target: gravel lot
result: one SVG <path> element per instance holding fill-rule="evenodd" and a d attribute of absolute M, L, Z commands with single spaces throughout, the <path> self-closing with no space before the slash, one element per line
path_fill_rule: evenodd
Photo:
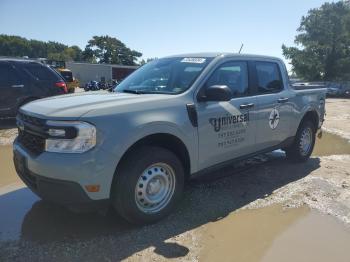
<path fill-rule="evenodd" d="M 350 99 L 332 98 L 334 99 L 327 99 L 326 106 L 326 120 L 323 127 L 325 131 L 336 134 L 349 140 L 350 140 Z"/>
<path fill-rule="evenodd" d="M 2 122 L 0 126 L 0 146 L 12 144 L 13 141 L 17 135 L 17 128 L 15 128 L 15 120 L 1 120 Z"/>
<path fill-rule="evenodd" d="M 264 210 L 264 207 L 278 204 L 284 209 L 303 206 L 335 218 L 346 231 L 350 224 L 350 155 L 336 152 L 332 144 L 324 146 L 333 148 L 326 154 L 312 157 L 307 163 L 295 164 L 286 160 L 283 152 L 276 152 L 256 157 L 236 166 L 229 167 L 190 183 L 186 188 L 182 205 L 168 218 L 154 225 L 142 227 L 134 227 L 124 222 L 112 212 L 105 217 L 95 214 L 78 215 L 39 200 L 26 188 L 20 187 L 0 195 L 0 208 L 7 211 L 0 214 L 0 261 L 118 261 L 122 260 L 135 261 L 162 261 L 169 259 L 184 261 L 200 261 L 204 259 L 202 252 L 207 247 L 208 231 L 211 238 L 218 221 L 225 221 L 231 214 L 250 209 Z M 341 136 L 346 139 L 350 140 L 350 100 L 338 99 L 328 99 L 325 130 Z M 13 128 L 0 130 L 0 143 L 7 144 L 12 141 L 16 132 Z M 228 259 L 232 254 L 228 253 L 219 255 Z"/>

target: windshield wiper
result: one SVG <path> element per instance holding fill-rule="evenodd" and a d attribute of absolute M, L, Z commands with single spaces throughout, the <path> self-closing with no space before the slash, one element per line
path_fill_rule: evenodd
<path fill-rule="evenodd" d="M 147 91 L 139 90 L 127 89 L 123 89 L 125 90 L 114 91 L 116 92 L 120 92 L 136 94 L 175 94 L 172 92 L 156 91 Z"/>
<path fill-rule="evenodd" d="M 141 91 L 137 90 L 123 89 L 125 90 L 121 90 L 121 92 L 127 93 L 138 94 L 145 94 Z"/>

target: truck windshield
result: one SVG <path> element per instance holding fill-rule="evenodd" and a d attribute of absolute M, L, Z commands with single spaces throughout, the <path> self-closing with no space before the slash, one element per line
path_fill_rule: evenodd
<path fill-rule="evenodd" d="M 116 92 L 126 92 L 140 94 L 147 93 L 170 94 L 178 94 L 187 90 L 213 58 L 183 57 L 175 57 L 169 58 L 158 59 L 148 63 L 137 70 L 120 83 L 115 89 Z"/>

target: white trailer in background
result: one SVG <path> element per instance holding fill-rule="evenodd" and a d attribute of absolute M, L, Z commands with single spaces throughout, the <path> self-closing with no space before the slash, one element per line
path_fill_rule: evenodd
<path fill-rule="evenodd" d="M 90 63 L 72 62 L 66 62 L 66 68 L 72 71 L 75 78 L 79 80 L 81 87 L 85 86 L 85 84 L 91 81 L 99 81 L 104 80 L 111 83 L 112 79 L 120 81 L 126 77 L 129 74 L 138 68 L 138 66 L 130 66 L 110 64 L 94 64 Z"/>

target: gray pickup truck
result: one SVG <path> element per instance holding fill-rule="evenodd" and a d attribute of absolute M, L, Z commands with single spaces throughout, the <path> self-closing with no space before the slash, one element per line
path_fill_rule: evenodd
<path fill-rule="evenodd" d="M 169 214 L 181 197 L 184 185 L 191 176 L 204 173 L 261 153 L 281 149 L 285 151 L 287 157 L 295 161 L 306 161 L 312 153 L 316 134 L 324 121 L 325 107 L 325 89 L 295 90 L 290 84 L 285 66 L 280 59 L 270 57 L 221 53 L 199 53 L 173 56 L 155 60 L 141 67 L 117 86 L 113 92 L 93 92 L 61 96 L 37 100 L 22 107 L 17 117 L 19 134 L 14 143 L 14 162 L 18 174 L 31 190 L 42 198 L 65 206 L 71 209 L 85 210 L 113 206 L 121 216 L 133 223 L 141 224 L 154 222 Z"/>

